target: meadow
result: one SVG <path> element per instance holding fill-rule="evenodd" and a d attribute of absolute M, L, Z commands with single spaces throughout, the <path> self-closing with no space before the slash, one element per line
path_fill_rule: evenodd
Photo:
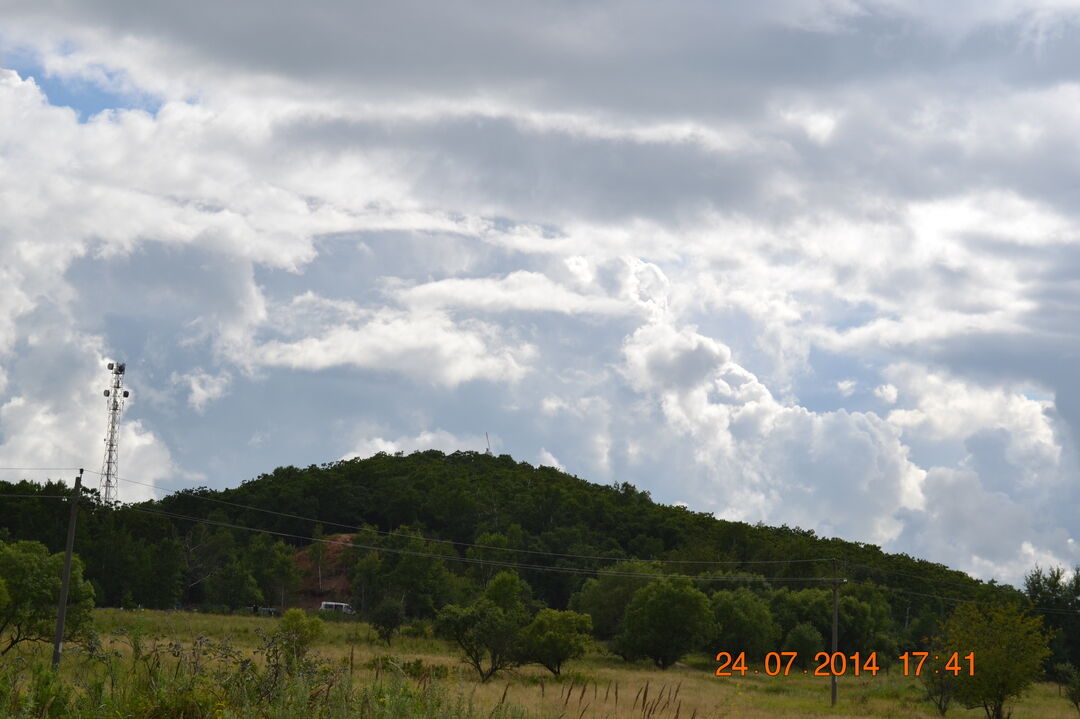
<path fill-rule="evenodd" d="M 839 678 L 839 705 L 830 707 L 828 679 L 802 676 L 776 677 L 753 675 L 719 678 L 714 675 L 715 663 L 705 655 L 694 655 L 664 672 L 646 663 L 628 664 L 598 648 L 568 665 L 558 679 L 538 666 L 518 667 L 482 684 L 446 642 L 432 637 L 424 625 L 415 626 L 386 646 L 364 622 L 327 621 L 324 635 L 303 663 L 286 666 L 269 639 L 280 619 L 142 610 L 98 609 L 93 613 L 98 642 L 66 646 L 59 677 L 46 670 L 50 647 L 31 645 L 0 658 L 0 714 L 15 717 L 147 717 L 157 719 L 189 718 L 402 717 L 580 719 L 700 719 L 726 717 L 773 719 L 816 716 L 939 717 L 915 679 L 900 676 L 896 667 L 887 675 Z M 1013 716 L 1053 719 L 1078 716 L 1053 684 L 1039 684 L 1013 706 Z M 948 716 L 982 716 L 982 711 L 950 707 Z"/>

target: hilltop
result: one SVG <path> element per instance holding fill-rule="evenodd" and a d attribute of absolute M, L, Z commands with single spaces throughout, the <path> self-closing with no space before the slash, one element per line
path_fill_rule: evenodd
<path fill-rule="evenodd" d="M 591 572 L 625 559 L 664 561 L 663 571 L 695 575 L 750 575 L 744 583 L 763 577 L 776 586 L 808 586 L 808 580 L 831 578 L 835 570 L 848 579 L 895 590 L 893 609 L 904 623 L 924 610 L 940 613 L 941 600 L 921 595 L 971 596 L 983 590 L 1002 591 L 945 566 L 859 542 L 820 537 L 810 530 L 728 521 L 682 507 L 657 504 L 648 493 L 625 483 L 598 485 L 549 467 L 535 467 L 506 455 L 428 450 L 404 456 L 387 454 L 302 468 L 281 467 L 229 489 L 191 488 L 151 502 L 110 508 L 93 502 L 82 518 L 76 547 L 97 590 L 98 604 L 161 607 L 215 603 L 217 598 L 251 594 L 252 580 L 267 603 L 288 603 L 302 589 L 313 602 L 309 544 L 316 535 L 346 533 L 359 547 L 356 554 L 337 556 L 324 580 L 324 596 L 356 592 L 356 568 L 347 565 L 369 551 L 382 548 L 382 571 L 392 571 L 392 556 L 439 555 L 448 584 L 417 604 L 417 611 L 468 591 L 467 582 L 481 582 L 503 566 L 517 569 L 539 601 L 563 609 Z M 55 552 L 62 548 L 64 523 L 56 521 L 65 510 L 51 503 L 12 499 L 0 504 L 0 523 L 9 539 L 39 539 Z M 61 484 L 0 484 L 0 492 L 54 494 L 67 491 Z"/>

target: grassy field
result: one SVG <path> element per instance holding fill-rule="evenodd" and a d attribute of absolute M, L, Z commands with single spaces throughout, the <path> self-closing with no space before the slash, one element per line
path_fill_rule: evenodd
<path fill-rule="evenodd" d="M 592 719 L 635 717 L 642 719 L 701 719 L 719 717 L 770 719 L 822 716 L 938 717 L 915 680 L 893 674 L 839 679 L 839 705 L 830 707 L 828 679 L 802 676 L 780 677 L 755 676 L 719 678 L 713 674 L 716 665 L 703 655 L 663 672 L 645 664 L 630 665 L 598 650 L 568 665 L 557 679 L 539 667 L 521 667 L 481 685 L 445 642 L 426 636 L 400 636 L 389 649 L 361 622 L 327 622 L 324 639 L 315 648 L 319 659 L 260 708 L 239 706 L 245 696 L 258 698 L 271 672 L 264 637 L 272 633 L 278 620 L 258 617 L 102 609 L 94 613 L 101 645 L 92 651 L 75 646 L 66 648 L 60 682 L 53 685 L 42 667 L 50 648 L 38 645 L 0 659 L 0 714 L 5 716 L 154 717 L 278 717 L 337 716 Z M 1052 684 L 1041 684 L 1015 704 L 1012 717 L 1066 718 L 1078 715 Z M 948 716 L 981 717 L 982 711 L 953 707 Z"/>

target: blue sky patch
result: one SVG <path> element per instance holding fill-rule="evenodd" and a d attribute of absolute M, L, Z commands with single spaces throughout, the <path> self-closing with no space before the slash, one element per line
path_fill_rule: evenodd
<path fill-rule="evenodd" d="M 141 109 L 155 115 L 162 103 L 160 99 L 145 93 L 116 92 L 96 82 L 80 78 L 49 75 L 34 56 L 26 52 L 6 50 L 0 58 L 0 65 L 16 71 L 23 79 L 32 78 L 43 92 L 51 105 L 70 107 L 78 113 L 79 123 L 84 123 L 94 116 L 105 110 Z M 123 77 L 123 73 L 102 68 L 103 72 L 112 84 L 119 85 L 116 81 Z"/>

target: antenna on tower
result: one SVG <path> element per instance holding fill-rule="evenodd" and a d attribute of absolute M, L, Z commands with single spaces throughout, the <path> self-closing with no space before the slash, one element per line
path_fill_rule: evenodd
<path fill-rule="evenodd" d="M 485 455 L 491 456 L 492 452 L 489 437 L 487 432 L 485 432 L 485 439 L 487 444 L 487 448 L 485 451 Z"/>
<path fill-rule="evenodd" d="M 123 388 L 123 378 L 126 367 L 124 363 L 110 363 L 106 365 L 112 376 L 110 387 L 104 391 L 108 409 L 107 432 L 105 440 L 106 445 L 99 486 L 102 498 L 107 505 L 117 501 L 118 447 L 118 422 L 124 408 L 125 399 L 129 397 L 129 392 Z"/>

